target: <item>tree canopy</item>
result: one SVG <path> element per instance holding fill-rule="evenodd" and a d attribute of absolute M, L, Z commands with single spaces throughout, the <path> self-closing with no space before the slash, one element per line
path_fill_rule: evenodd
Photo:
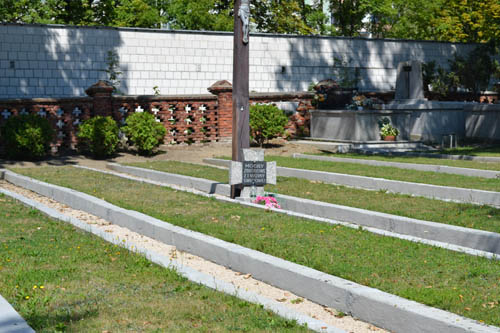
<path fill-rule="evenodd" d="M 369 34 L 375 37 L 381 37 L 468 42 L 485 42 L 500 39 L 500 0 L 411 0 L 255 0 L 250 2 L 252 7 L 252 25 L 255 30 L 263 32 L 293 34 L 312 34 L 354 36 Z M 233 0 L 82 0 L 78 1 L 64 0 L 0 0 L 0 16 L 4 22 L 28 23 L 48 23 L 78 25 L 102 25 L 107 26 L 157 28 L 164 26 L 175 29 L 221 31 L 231 31 L 233 27 Z"/>

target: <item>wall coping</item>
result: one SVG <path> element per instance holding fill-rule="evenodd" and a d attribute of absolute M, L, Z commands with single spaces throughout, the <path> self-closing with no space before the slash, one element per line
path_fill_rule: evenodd
<path fill-rule="evenodd" d="M 299 98 L 297 99 L 304 98 L 313 98 L 315 94 L 314 92 L 302 91 L 298 91 L 294 92 L 275 92 L 277 93 L 269 92 L 250 92 L 249 96 L 251 100 L 252 99 L 275 99 L 277 100 L 282 99 Z"/>
<path fill-rule="evenodd" d="M 192 95 L 162 95 L 158 96 L 150 95 L 113 95 L 112 98 L 115 101 L 120 102 L 124 102 L 132 100 L 135 101 L 148 101 L 152 102 L 159 101 L 157 102 L 164 101 L 192 101 L 213 100 L 217 100 L 217 96 L 210 94 L 194 94 Z"/>
<path fill-rule="evenodd" d="M 90 97 L 65 97 L 63 98 L 28 98 L 6 99 L 0 99 L 0 104 L 44 104 L 60 103 L 83 102 L 92 102 L 94 98 Z"/>
<path fill-rule="evenodd" d="M 233 36 L 233 31 L 210 31 L 188 30 L 160 29 L 148 28 L 126 27 L 93 26 L 85 26 L 54 24 L 35 24 L 13 23 L 1 23 L 0 25 L 7 26 L 45 27 L 50 28 L 71 29 L 106 30 L 124 31 L 145 32 L 151 33 L 186 34 L 218 35 L 227 36 Z M 351 37 L 341 36 L 309 35 L 282 34 L 255 32 L 251 32 L 250 36 L 256 37 L 273 38 L 293 38 L 306 39 L 311 38 L 315 39 L 346 40 L 382 41 L 402 43 L 414 42 L 415 43 L 434 43 L 456 45 L 480 45 L 477 43 L 456 42 L 429 40 L 384 38 Z"/>

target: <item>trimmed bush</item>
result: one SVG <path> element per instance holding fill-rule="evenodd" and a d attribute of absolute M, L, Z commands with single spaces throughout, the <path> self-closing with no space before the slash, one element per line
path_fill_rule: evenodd
<path fill-rule="evenodd" d="M 284 128 L 288 121 L 288 119 L 282 110 L 273 105 L 258 104 L 250 106 L 250 136 L 262 147 L 263 143 L 284 134 Z"/>
<path fill-rule="evenodd" d="M 5 145 L 5 151 L 8 158 L 32 160 L 37 160 L 46 156 L 50 150 L 50 144 L 54 137 L 54 132 L 48 120 L 32 113 L 31 115 L 26 115 L 12 116 L 7 120 L 1 130 L 1 138 Z"/>
<path fill-rule="evenodd" d="M 166 131 L 162 124 L 157 122 L 152 114 L 145 112 L 135 113 L 129 116 L 126 121 L 126 126 L 122 127 L 122 131 L 127 137 L 141 155 L 152 155 L 154 148 L 158 147 L 163 141 Z"/>
<path fill-rule="evenodd" d="M 104 158 L 113 155 L 116 151 L 119 140 L 119 131 L 118 126 L 115 120 L 108 116 L 107 117 L 97 116 L 83 122 L 83 123 L 80 127 L 78 135 L 78 141 L 80 148 L 84 151 L 88 151 L 98 158 Z"/>

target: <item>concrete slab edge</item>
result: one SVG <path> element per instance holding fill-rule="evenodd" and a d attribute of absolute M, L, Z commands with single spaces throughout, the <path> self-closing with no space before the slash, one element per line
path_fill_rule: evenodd
<path fill-rule="evenodd" d="M 384 152 L 378 152 L 373 155 L 392 156 L 400 156 L 421 157 L 441 159 L 460 160 L 464 160 L 482 162 L 500 162 L 500 157 L 475 156 L 465 155 L 458 155 L 436 154 L 427 153 L 407 152 L 392 152 L 388 153 Z M 369 156 L 373 154 L 365 154 Z"/>
<path fill-rule="evenodd" d="M 165 172 L 161 172 L 153 170 L 129 166 L 125 166 L 115 163 L 110 163 L 106 165 L 109 169 L 130 174 L 139 177 L 161 182 L 167 182 L 171 184 L 195 189 L 211 194 L 216 194 L 230 196 L 230 187 L 226 184 L 220 183 L 205 179 L 174 174 Z"/>
<path fill-rule="evenodd" d="M 334 157 L 294 153 L 293 158 L 335 162 L 351 163 L 375 166 L 383 166 L 394 167 L 396 168 L 423 171 L 460 175 L 474 177 L 491 178 L 495 179 L 500 177 L 500 171 L 494 171 L 477 169 L 454 167 L 441 165 L 423 164 L 410 163 L 390 162 L 374 160 L 359 159 L 353 158 Z"/>
<path fill-rule="evenodd" d="M 467 318 L 442 310 L 434 308 L 346 280 L 303 266 L 253 250 L 163 222 L 141 213 L 120 208 L 101 200 L 77 191 L 39 181 L 7 171 L 4 176 L 7 181 L 50 197 L 57 201 L 64 203 L 76 209 L 80 209 L 106 219 L 111 222 L 166 243 L 176 246 L 179 250 L 188 252 L 241 272 L 252 274 L 255 278 L 292 292 L 320 304 L 327 305 L 383 328 L 401 332 L 500 332 L 500 327 L 488 326 Z"/>
<path fill-rule="evenodd" d="M 283 167 L 277 167 L 277 176 L 292 177 L 341 185 L 357 188 L 372 190 L 383 190 L 391 192 L 419 196 L 435 199 L 465 203 L 470 203 L 480 205 L 489 205 L 495 207 L 500 207 L 500 192 L 489 191 L 434 185 L 401 181 L 390 180 L 379 178 L 344 174 L 302 169 L 289 168 Z M 228 161 L 216 159 L 203 159 L 207 163 L 213 163 L 220 166 L 224 165 L 228 166 Z"/>
<path fill-rule="evenodd" d="M 12 306 L 7 300 L 0 295 L 0 331 L 4 333 L 33 333 L 35 332 L 19 314 Z"/>
<path fill-rule="evenodd" d="M 125 248 L 133 252 L 139 253 L 144 256 L 149 260 L 166 268 L 173 269 L 178 273 L 191 281 L 221 292 L 234 296 L 246 301 L 260 305 L 284 318 L 291 320 L 295 320 L 301 325 L 305 325 L 310 329 L 317 332 L 346 333 L 345 331 L 323 322 L 290 309 L 273 300 L 253 292 L 240 289 L 229 283 L 218 279 L 213 276 L 200 272 L 177 261 L 151 250 L 138 246 L 132 242 L 124 242 L 119 238 L 113 236 L 96 227 L 83 222 L 76 218 L 65 215 L 55 210 L 40 203 L 13 192 L 0 188 L 0 192 L 18 201 L 27 206 L 38 210 L 49 217 L 72 225 L 80 229 L 93 234 L 103 239 L 108 242 Z M 9 313 L 3 309 L 5 308 L 0 295 L 0 325 L 3 333 L 3 316 Z M 15 333 L 36 332 L 32 330 L 26 331 L 20 331 L 20 326 L 17 326 Z"/>
<path fill-rule="evenodd" d="M 284 212 L 291 211 L 296 213 L 305 214 L 301 217 L 312 219 L 311 216 L 327 219 L 327 221 L 346 222 L 356 228 L 360 226 L 373 228 L 375 233 L 403 239 L 415 241 L 477 256 L 500 260 L 500 234 L 492 232 L 409 218 L 361 209 L 284 195 L 276 194 L 279 199 Z M 166 177 L 164 182 L 160 181 L 162 172 L 157 171 L 153 173 L 148 169 L 143 169 L 137 172 L 139 168 L 123 166 L 116 164 L 109 164 L 115 170 L 130 174 L 139 174 L 141 178 L 132 178 L 135 180 L 152 179 L 159 179 L 153 181 L 155 185 L 165 186 L 176 174 L 170 174 Z M 123 175 L 113 173 L 113 175 L 122 177 Z M 217 184 L 222 189 L 224 185 Z M 228 192 L 229 187 L 225 185 Z M 259 204 L 255 206 L 262 208 Z M 402 237 L 404 235 L 411 237 Z"/>

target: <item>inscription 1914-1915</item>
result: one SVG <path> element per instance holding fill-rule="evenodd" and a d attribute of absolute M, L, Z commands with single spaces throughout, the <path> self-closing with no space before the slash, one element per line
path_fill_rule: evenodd
<path fill-rule="evenodd" d="M 267 175 L 266 166 L 266 162 L 262 161 L 242 161 L 242 186 L 262 186 L 266 185 L 266 179 Z"/>

